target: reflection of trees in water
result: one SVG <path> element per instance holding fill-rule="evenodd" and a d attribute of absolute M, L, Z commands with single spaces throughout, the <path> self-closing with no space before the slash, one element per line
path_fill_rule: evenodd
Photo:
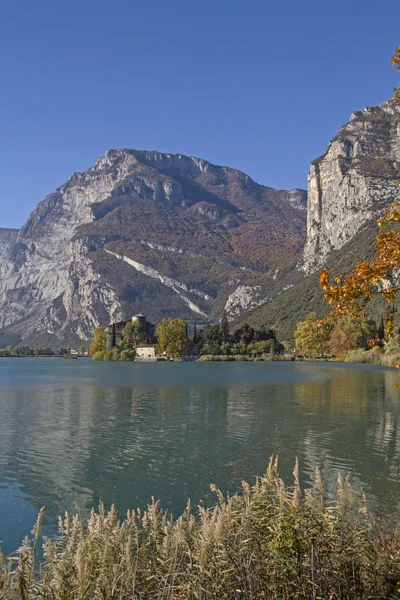
<path fill-rule="evenodd" d="M 329 377 L 310 384 L 295 385 L 296 398 L 303 409 L 311 416 L 317 416 L 317 420 L 310 420 L 310 427 L 304 438 L 304 453 L 309 473 L 319 464 L 327 474 L 329 491 L 334 493 L 336 474 L 338 470 L 351 473 L 351 480 L 361 487 L 375 499 L 379 498 L 381 506 L 388 510 L 394 510 L 397 503 L 396 497 L 400 491 L 400 412 L 399 393 L 394 386 L 397 378 L 395 372 L 381 370 L 329 369 Z M 318 420 L 324 424 L 318 428 Z"/>
<path fill-rule="evenodd" d="M 75 502 L 81 507 L 88 507 L 102 499 L 108 504 L 115 502 L 121 510 L 145 504 L 153 494 L 162 498 L 164 504 L 180 511 L 189 495 L 197 502 L 207 496 L 210 482 L 215 482 L 223 489 L 236 489 L 243 477 L 251 482 L 254 475 L 264 473 L 270 454 L 279 454 L 282 474 L 289 482 L 295 457 L 299 457 L 303 470 L 303 481 L 307 482 L 316 466 L 322 466 L 329 475 L 328 487 L 333 492 L 337 470 L 351 471 L 370 494 L 388 499 L 399 491 L 400 439 L 400 408 L 399 393 L 393 386 L 396 379 L 395 371 L 321 368 L 321 376 L 307 383 L 200 388 L 163 386 L 151 388 L 83 388 L 55 390 L 28 390 L 24 398 L 21 390 L 9 391 L 2 401 L 4 407 L 0 429 L 0 474 L 3 481 L 11 471 L 31 497 L 36 509 L 45 503 L 51 515 L 74 507 Z"/>

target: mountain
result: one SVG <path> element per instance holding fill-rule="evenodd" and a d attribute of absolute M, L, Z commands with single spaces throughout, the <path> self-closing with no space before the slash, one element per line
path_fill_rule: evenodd
<path fill-rule="evenodd" d="M 400 179 L 400 105 L 392 102 L 386 102 L 380 105 L 355 112 L 330 143 L 325 153 L 311 164 L 308 183 L 307 238 L 302 257 L 296 268 L 280 276 L 274 288 L 260 300 L 258 289 L 248 290 L 248 295 L 257 298 L 257 304 L 239 317 L 255 325 L 265 321 L 276 328 L 281 338 L 292 339 L 296 323 L 314 309 L 323 316 L 329 309 L 323 301 L 318 282 L 318 270 L 325 265 L 332 266 L 332 272 L 340 273 L 351 268 L 357 260 L 371 258 L 374 253 L 377 228 L 375 220 L 380 213 L 400 196 L 400 191 L 395 179 Z M 372 315 L 379 319 L 384 308 L 384 303 L 374 301 L 369 307 Z"/>
<path fill-rule="evenodd" d="M 204 160 L 187 156 L 125 149 L 108 151 L 92 168 L 82 173 L 74 173 L 67 182 L 39 203 L 19 232 L 0 230 L 0 345 L 23 343 L 57 346 L 64 344 L 73 345 L 90 340 L 95 326 L 126 318 L 141 310 L 155 323 L 165 316 L 181 316 L 190 320 L 206 321 L 219 316 L 229 297 L 232 315 L 242 310 L 244 288 L 249 284 L 253 298 L 246 308 L 252 306 L 261 292 L 280 270 L 293 269 L 304 246 L 306 227 L 306 192 L 302 190 L 281 191 L 260 185 L 238 170 L 214 165 Z"/>
<path fill-rule="evenodd" d="M 310 311 L 327 312 L 318 285 L 318 271 L 326 263 L 339 273 L 351 267 L 357 259 L 373 256 L 376 229 L 375 218 L 399 195 L 395 179 L 400 177 L 400 104 L 386 103 L 355 112 L 330 143 L 325 153 L 310 165 L 308 196 L 304 190 L 277 190 L 258 184 L 239 170 L 214 165 L 200 158 L 134 150 L 110 150 L 90 169 L 83 173 L 74 173 L 69 180 L 39 204 L 19 231 L 0 229 L 0 345 L 23 343 L 55 346 L 88 341 L 97 325 L 126 318 L 142 310 L 154 323 L 166 316 L 180 316 L 199 323 L 217 319 L 225 307 L 231 321 L 274 326 L 281 339 L 292 339 L 296 323 Z M 380 315 L 383 306 L 375 303 L 370 306 L 372 314 Z"/>
<path fill-rule="evenodd" d="M 353 114 L 348 122 L 331 142 L 325 154 L 311 163 L 308 186 L 307 237 L 302 266 L 306 273 L 312 272 L 326 263 L 331 251 L 341 249 L 364 225 L 398 197 L 399 188 L 395 180 L 400 178 L 400 105 L 390 102 L 386 102 L 380 105 L 362 110 Z"/>
<path fill-rule="evenodd" d="M 2 259 L 3 255 L 5 255 L 10 247 L 12 245 L 16 242 L 18 235 L 18 230 L 14 229 L 0 228 L 0 260 Z"/>

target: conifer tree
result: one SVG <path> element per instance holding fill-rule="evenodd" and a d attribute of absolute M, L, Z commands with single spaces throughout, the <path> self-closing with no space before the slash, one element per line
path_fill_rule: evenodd
<path fill-rule="evenodd" d="M 229 329 L 229 325 L 226 310 L 224 310 L 222 314 L 221 320 L 220 323 L 219 331 L 221 343 L 225 343 L 229 341 L 230 336 Z"/>

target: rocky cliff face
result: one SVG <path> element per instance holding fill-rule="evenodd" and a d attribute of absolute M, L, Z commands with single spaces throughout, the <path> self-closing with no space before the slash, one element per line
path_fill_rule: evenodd
<path fill-rule="evenodd" d="M 156 321 L 165 316 L 183 316 L 189 319 L 208 318 L 219 313 L 228 296 L 251 277 L 269 277 L 285 264 L 294 264 L 304 242 L 306 193 L 302 190 L 282 191 L 259 185 L 238 170 L 215 166 L 199 158 L 131 150 L 110 150 L 87 172 L 73 174 L 69 180 L 39 204 L 19 232 L 0 229 L 0 324 L 4 340 L 10 336 L 31 344 L 75 344 L 90 339 L 95 326 L 124 318 L 140 310 Z"/>
<path fill-rule="evenodd" d="M 358 259 L 371 259 L 375 252 L 376 218 L 387 206 L 399 198 L 400 194 L 396 179 L 400 179 L 400 105 L 392 102 L 386 102 L 380 105 L 355 112 L 330 143 L 325 154 L 313 162 L 310 167 L 308 193 L 307 238 L 302 258 L 295 269 L 277 272 L 267 286 L 249 286 L 238 290 L 228 300 L 236 317 L 243 322 L 245 320 L 254 325 L 265 323 L 276 328 L 281 339 L 292 339 L 297 322 L 313 311 L 323 316 L 330 308 L 323 302 L 318 280 L 318 270 L 325 265 L 332 267 L 332 273 L 342 273 L 351 269 Z M 375 302 L 370 308 L 371 315 L 379 321 L 386 307 Z"/>
<path fill-rule="evenodd" d="M 12 245 L 16 242 L 18 234 L 18 230 L 14 229 L 0 228 L 0 260 L 7 252 Z"/>
<path fill-rule="evenodd" d="M 381 105 L 355 112 L 329 145 L 326 153 L 311 164 L 308 189 L 307 239 L 300 267 L 309 274 L 325 264 L 332 250 L 339 250 L 370 220 L 398 197 L 398 187 L 395 182 L 396 178 L 400 178 L 400 105 L 390 102 L 386 102 Z"/>

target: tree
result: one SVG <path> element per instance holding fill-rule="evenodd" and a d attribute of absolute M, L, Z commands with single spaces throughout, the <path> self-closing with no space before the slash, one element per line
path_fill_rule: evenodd
<path fill-rule="evenodd" d="M 220 343 L 226 343 L 230 341 L 229 323 L 228 320 L 226 310 L 224 310 L 222 314 L 222 315 L 219 328 L 219 333 Z"/>
<path fill-rule="evenodd" d="M 332 307 L 334 315 L 344 315 L 349 313 L 361 315 L 365 301 L 377 295 L 383 296 L 387 303 L 387 308 L 385 328 L 388 340 L 394 335 L 394 324 L 395 302 L 400 287 L 400 200 L 388 207 L 383 217 L 378 219 L 377 222 L 381 230 L 376 237 L 377 256 L 369 261 L 358 261 L 351 272 L 337 276 L 331 282 L 329 268 L 324 268 L 320 273 L 320 285 L 322 289 L 324 298 Z M 397 47 L 391 62 L 400 70 L 400 47 Z M 400 87 L 395 90 L 394 102 L 400 102 Z"/>
<path fill-rule="evenodd" d="M 123 330 L 122 334 L 123 338 L 121 343 L 119 347 L 121 351 L 126 350 L 130 350 L 135 348 L 142 343 L 146 342 L 146 334 L 144 326 L 140 323 L 136 322 L 129 322 Z"/>
<path fill-rule="evenodd" d="M 196 344 L 198 343 L 197 326 L 197 324 L 195 321 L 194 325 L 193 336 L 193 343 Z"/>
<path fill-rule="evenodd" d="M 163 319 L 158 325 L 156 331 L 156 335 L 161 352 L 165 352 L 169 356 L 176 358 L 181 356 L 188 342 L 187 335 L 187 324 L 185 320 L 169 318 L 170 319 Z"/>
<path fill-rule="evenodd" d="M 105 330 L 103 327 L 97 327 L 94 331 L 94 337 L 92 342 L 89 347 L 89 352 L 91 356 L 97 360 L 100 360 L 99 353 L 104 353 L 107 348 L 107 338 Z"/>
<path fill-rule="evenodd" d="M 330 336 L 329 343 L 329 347 L 332 354 L 342 359 L 344 359 L 349 351 L 361 348 L 368 349 L 370 340 L 376 337 L 377 331 L 376 326 L 372 319 L 363 313 L 356 315 L 349 313 L 336 317 L 333 322 L 333 329 Z"/>
<path fill-rule="evenodd" d="M 395 49 L 394 57 L 393 55 L 392 60 L 392 65 L 397 66 L 397 70 L 400 71 L 400 46 Z M 395 95 L 394 99 L 396 102 L 400 102 L 400 86 L 393 91 L 395 91 Z"/>
<path fill-rule="evenodd" d="M 247 346 L 249 344 L 254 340 L 255 336 L 255 332 L 253 328 L 249 326 L 246 322 L 242 327 L 237 329 L 233 334 L 232 338 L 235 343 L 241 343 Z"/>
<path fill-rule="evenodd" d="M 119 359 L 121 361 L 134 361 L 135 359 L 136 353 L 135 349 L 130 349 L 132 350 L 124 350 L 120 352 Z"/>
<path fill-rule="evenodd" d="M 268 329 L 268 331 L 264 325 L 262 325 L 259 330 L 255 330 L 255 335 L 254 337 L 255 341 L 265 341 L 273 339 L 276 339 L 276 335 L 274 330 L 272 329 Z"/>
<path fill-rule="evenodd" d="M 278 353 L 281 345 L 273 339 L 267 340 L 254 341 L 246 347 L 249 354 L 253 354 L 254 355 L 259 356 L 263 354 L 272 354 L 274 355 Z"/>
<path fill-rule="evenodd" d="M 323 354 L 328 351 L 329 345 L 330 334 L 332 330 L 332 323 L 319 319 L 316 313 L 312 311 L 305 319 L 305 320 L 298 323 L 295 333 L 295 342 L 297 352 L 304 355 L 311 355 Z"/>
<path fill-rule="evenodd" d="M 202 347 L 201 354 L 207 354 L 218 355 L 221 351 L 220 328 L 218 324 L 208 324 L 199 331 L 198 335 L 198 339 Z"/>

